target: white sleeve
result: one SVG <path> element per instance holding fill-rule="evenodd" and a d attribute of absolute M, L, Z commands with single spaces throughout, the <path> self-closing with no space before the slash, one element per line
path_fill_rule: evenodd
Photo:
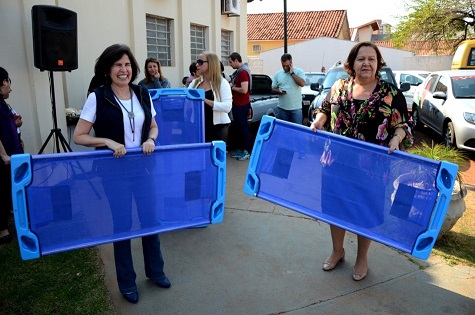
<path fill-rule="evenodd" d="M 232 95 L 231 88 L 228 82 L 223 78 L 221 78 L 221 84 L 220 89 L 221 101 L 217 101 L 215 97 L 213 111 L 222 111 L 228 113 L 231 111 L 232 107 Z"/>
<path fill-rule="evenodd" d="M 82 109 L 81 113 L 80 118 L 85 120 L 91 123 L 94 123 L 96 118 L 96 95 L 94 92 L 90 93 Z"/>
<path fill-rule="evenodd" d="M 151 96 L 150 97 L 151 111 L 152 117 L 155 117 L 156 115 L 156 110 L 155 110 L 153 102 Z"/>

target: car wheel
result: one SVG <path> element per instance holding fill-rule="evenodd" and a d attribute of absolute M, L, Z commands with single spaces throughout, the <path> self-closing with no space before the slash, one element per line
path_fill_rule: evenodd
<path fill-rule="evenodd" d="M 413 119 L 412 125 L 414 130 L 419 127 L 420 122 L 419 121 L 419 114 L 417 109 L 415 108 L 413 108 L 412 113 L 412 121 Z"/>
<path fill-rule="evenodd" d="M 455 133 L 454 129 L 453 124 L 452 122 L 448 122 L 446 127 L 444 131 L 443 138 L 444 144 L 448 147 L 455 147 Z"/>

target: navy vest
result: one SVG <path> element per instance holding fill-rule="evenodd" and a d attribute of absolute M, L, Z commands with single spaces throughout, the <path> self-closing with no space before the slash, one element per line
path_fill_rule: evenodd
<path fill-rule="evenodd" d="M 122 111 L 114 96 L 114 93 L 109 85 L 104 85 L 94 90 L 96 97 L 96 119 L 93 125 L 95 136 L 98 137 L 111 139 L 121 144 L 125 144 L 123 117 Z M 145 142 L 149 137 L 149 133 L 152 116 L 150 97 L 148 90 L 134 84 L 130 84 L 130 86 L 139 100 L 139 102 L 145 113 L 145 118 L 141 136 L 141 143 Z M 108 149 L 105 147 L 101 147 L 100 149 Z"/>

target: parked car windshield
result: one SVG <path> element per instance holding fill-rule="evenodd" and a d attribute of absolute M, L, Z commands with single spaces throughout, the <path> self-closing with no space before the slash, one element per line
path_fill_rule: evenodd
<path fill-rule="evenodd" d="M 323 73 L 305 73 L 306 79 L 306 81 L 305 85 L 309 86 L 310 84 L 317 83 L 321 84 L 325 77 L 325 74 Z"/>
<path fill-rule="evenodd" d="M 475 75 L 473 76 L 455 76 L 451 77 L 453 89 L 453 93 L 455 98 L 474 98 L 475 96 Z"/>
<path fill-rule="evenodd" d="M 336 67 L 329 70 L 323 82 L 323 89 L 330 89 L 331 87 L 337 80 L 342 79 L 349 78 L 349 76 L 342 66 L 338 67 Z M 380 76 L 382 80 L 386 81 L 395 85 L 397 84 L 394 81 L 393 77 L 390 72 L 391 70 L 387 68 L 383 68 L 380 72 Z"/>

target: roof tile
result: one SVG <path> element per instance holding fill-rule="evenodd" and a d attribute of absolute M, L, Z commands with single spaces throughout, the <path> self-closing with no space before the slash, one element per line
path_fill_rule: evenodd
<path fill-rule="evenodd" d="M 347 14 L 346 10 L 329 10 L 325 11 L 287 12 L 287 39 L 304 40 L 322 37 L 338 38 L 347 23 Z M 281 40 L 283 37 L 283 13 L 267 13 L 263 14 L 247 14 L 247 25 L 248 23 L 247 34 L 248 40 Z M 348 24 L 345 29 L 349 29 Z"/>

